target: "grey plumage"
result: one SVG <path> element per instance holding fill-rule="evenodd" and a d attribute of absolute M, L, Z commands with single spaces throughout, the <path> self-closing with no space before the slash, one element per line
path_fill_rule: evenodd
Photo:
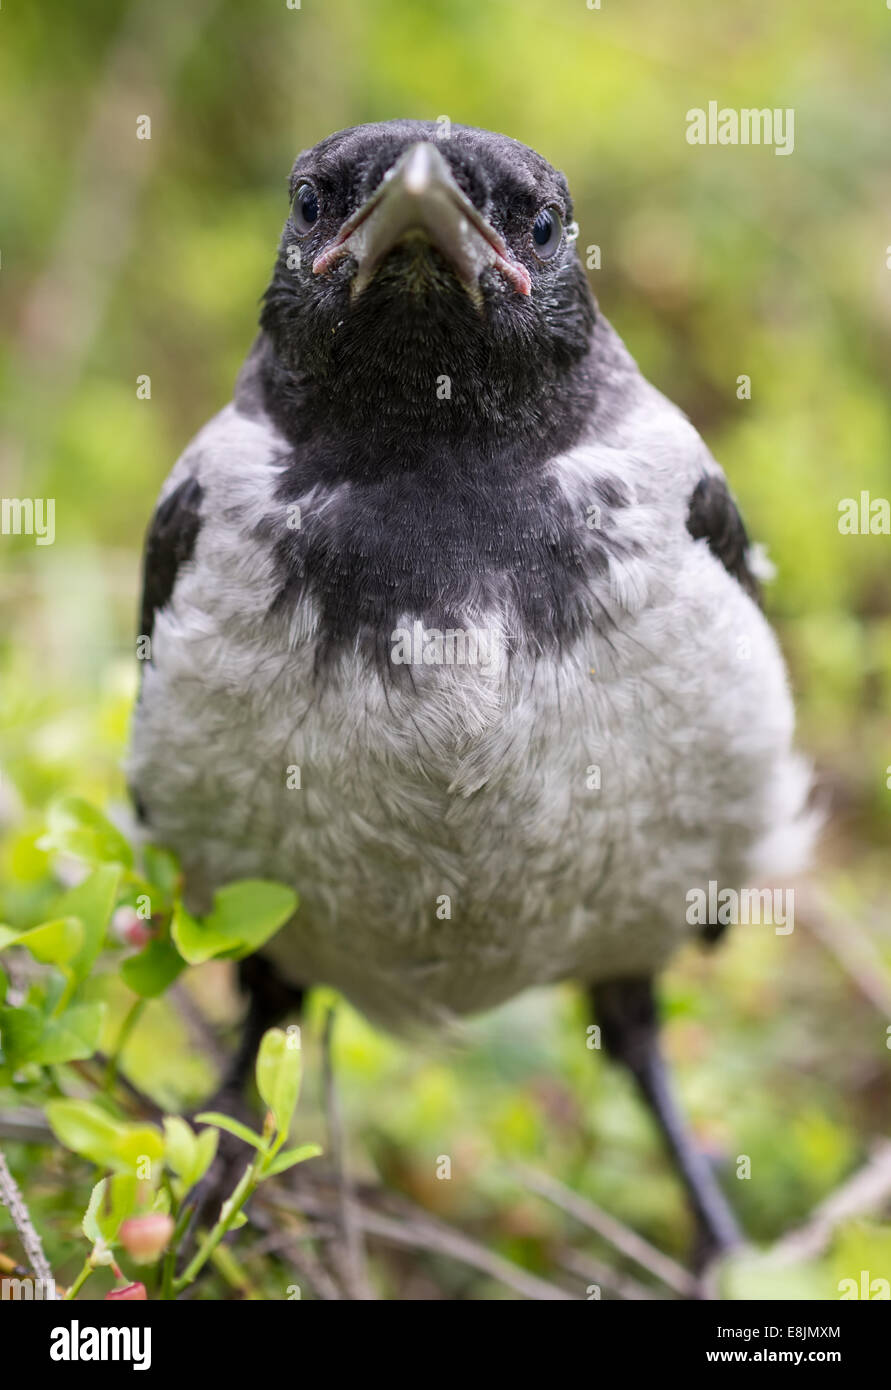
<path fill-rule="evenodd" d="M 374 1019 L 393 1029 L 440 1022 L 497 1004 L 527 986 L 571 976 L 587 983 L 655 973 L 689 932 L 686 894 L 712 880 L 729 887 L 797 871 L 809 851 L 808 772 L 792 750 L 793 713 L 780 651 L 755 599 L 754 556 L 720 470 L 690 422 L 646 381 L 594 305 L 569 240 L 552 263 L 537 265 L 526 224 L 543 203 L 573 216 L 562 177 L 516 142 L 458 129 L 439 147 L 455 179 L 532 281 L 528 304 L 493 262 L 480 272 L 481 307 L 465 294 L 438 253 L 399 242 L 355 301 L 349 255 L 315 275 L 312 260 L 404 151 L 435 134 L 422 123 L 400 122 L 335 137 L 297 162 L 296 189 L 305 175 L 335 207 L 295 273 L 285 258 L 298 233 L 289 218 L 263 323 L 231 404 L 204 428 L 167 478 L 148 544 L 146 627 L 153 639 L 133 728 L 129 775 L 152 836 L 181 855 L 193 906 L 204 907 L 219 884 L 243 876 L 277 878 L 299 889 L 301 909 L 268 950 L 294 981 L 333 983 Z M 487 662 L 392 665 L 393 630 L 484 632 Z M 441 377 L 450 377 L 451 399 L 436 396 Z"/>

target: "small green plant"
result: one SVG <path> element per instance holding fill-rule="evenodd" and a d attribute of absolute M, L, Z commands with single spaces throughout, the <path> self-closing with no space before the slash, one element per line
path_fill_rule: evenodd
<path fill-rule="evenodd" d="M 95 1184 L 82 1224 L 83 1233 L 93 1246 L 66 1298 L 74 1298 L 97 1267 L 110 1266 L 120 1284 L 130 1287 L 116 1257 L 122 1249 L 135 1264 L 151 1266 L 143 1278 L 159 1299 L 174 1298 L 193 1282 L 228 1233 L 247 1223 L 243 1207 L 262 1182 L 322 1152 L 315 1143 L 284 1149 L 299 1096 L 302 1060 L 296 1034 L 272 1028 L 263 1037 L 256 1065 L 256 1084 L 268 1111 L 261 1135 L 220 1113 L 199 1114 L 197 1121 L 208 1126 L 197 1133 L 181 1116 L 164 1117 L 163 1131 L 154 1125 L 130 1124 L 114 1118 L 104 1106 L 87 1100 L 61 1099 L 49 1102 L 46 1113 L 58 1139 L 68 1149 L 110 1171 Z M 176 1273 L 177 1257 L 194 1211 L 194 1192 L 215 1158 L 221 1128 L 243 1141 L 254 1152 L 230 1196 L 224 1201 L 213 1227 L 202 1234 L 195 1252 L 180 1274 Z"/>
<path fill-rule="evenodd" d="M 137 859 L 128 841 L 102 813 L 80 798 L 66 797 L 52 805 L 40 844 L 76 882 L 53 897 L 39 922 L 0 927 L 0 950 L 8 967 L 0 970 L 0 1082 L 21 1100 L 41 1107 L 58 1142 L 101 1170 L 80 1227 L 92 1248 L 65 1297 L 74 1299 L 97 1268 L 110 1267 L 119 1283 L 109 1296 L 174 1298 L 195 1279 L 229 1232 L 246 1223 L 245 1204 L 261 1183 L 320 1152 L 315 1144 L 285 1148 L 299 1094 L 301 1075 L 300 1031 L 272 1029 L 263 1037 L 256 1064 L 256 1086 L 267 1111 L 261 1134 L 217 1112 L 199 1115 L 200 1132 L 179 1115 L 165 1115 L 161 1125 L 127 1115 L 119 1093 L 119 1060 L 148 1000 L 161 996 L 188 967 L 214 959 L 238 960 L 261 947 L 297 910 L 297 894 L 276 883 L 243 880 L 220 889 L 207 916 L 193 917 L 182 902 L 180 872 L 171 854 L 148 846 Z M 215 1160 L 221 1129 L 245 1143 L 251 1156 L 210 1230 L 199 1232 L 197 1248 L 180 1273 L 177 1260 L 195 1207 L 195 1191 Z M 108 1002 L 96 996 L 99 977 L 115 972 L 133 996 L 106 1057 L 99 1055 Z M 142 1280 L 128 1282 L 117 1257 L 145 1266 Z M 99 1074 L 81 1066 L 100 1057 Z"/>

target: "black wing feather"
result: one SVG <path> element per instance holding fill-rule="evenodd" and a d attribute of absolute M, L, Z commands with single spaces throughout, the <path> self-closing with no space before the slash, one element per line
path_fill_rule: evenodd
<path fill-rule="evenodd" d="M 707 474 L 702 477 L 691 495 L 687 520 L 687 529 L 694 539 L 705 539 L 712 553 L 760 607 L 762 600 L 760 585 L 749 564 L 750 540 L 736 504 L 723 477 L 717 474 Z"/>
<path fill-rule="evenodd" d="M 739 511 L 724 479 L 720 475 L 707 474 L 699 481 L 691 496 L 686 527 L 694 539 L 705 539 L 712 553 L 760 607 L 762 601 L 759 583 L 748 563 L 750 541 Z M 708 944 L 714 944 L 722 937 L 727 927 L 721 924 L 707 924 L 700 932 L 701 939 Z"/>
<path fill-rule="evenodd" d="M 156 508 L 147 533 L 144 556 L 144 581 L 140 622 L 140 636 L 151 637 L 156 613 L 169 602 L 180 568 L 191 559 L 201 524 L 200 507 L 204 490 L 194 477 L 188 477 Z"/>

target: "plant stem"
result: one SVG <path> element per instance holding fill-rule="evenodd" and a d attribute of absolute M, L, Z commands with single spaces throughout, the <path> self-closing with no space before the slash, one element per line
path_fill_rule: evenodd
<path fill-rule="evenodd" d="M 172 1284 L 175 1295 L 193 1281 L 220 1242 L 228 1232 L 241 1209 L 257 1187 L 259 1181 L 258 1168 L 259 1158 L 246 1168 L 231 1197 L 225 1205 L 227 1209 L 225 1217 L 220 1218 L 202 1242 L 194 1257 L 185 1270 Z"/>
<path fill-rule="evenodd" d="M 103 1090 L 108 1093 L 113 1087 L 121 1054 L 129 1038 L 145 1007 L 147 1001 L 141 997 L 137 997 L 125 1016 L 114 1048 L 108 1059 L 103 1084 Z"/>
<path fill-rule="evenodd" d="M 237 1292 L 244 1298 L 252 1301 L 261 1299 L 261 1295 L 254 1287 L 248 1274 L 241 1266 L 233 1252 L 232 1247 L 221 1243 L 210 1256 L 212 1265 L 233 1290 Z"/>
<path fill-rule="evenodd" d="M 179 1244 L 188 1226 L 192 1211 L 192 1207 L 184 1201 L 182 1207 L 176 1215 L 176 1222 L 164 1260 L 160 1298 L 170 1300 L 174 1294 L 174 1275 L 176 1259 Z"/>
<path fill-rule="evenodd" d="M 74 1299 L 77 1294 L 90 1275 L 94 1272 L 94 1268 L 91 1264 L 88 1258 L 74 1282 L 70 1287 L 65 1295 L 65 1301 Z"/>
<path fill-rule="evenodd" d="M 51 1286 L 52 1271 L 44 1253 L 40 1237 L 33 1223 L 21 1193 L 9 1168 L 4 1154 L 0 1150 L 0 1201 L 9 1211 L 12 1222 L 18 1233 L 35 1276 L 43 1281 L 45 1287 Z"/>

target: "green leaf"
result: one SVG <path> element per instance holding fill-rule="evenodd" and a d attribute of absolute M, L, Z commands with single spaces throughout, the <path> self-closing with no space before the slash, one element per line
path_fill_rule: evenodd
<path fill-rule="evenodd" d="M 311 1143 L 282 1151 L 263 1169 L 263 1178 L 271 1177 L 299 1163 L 318 1156 L 323 1152 L 321 1146 Z"/>
<path fill-rule="evenodd" d="M 107 1007 L 104 1001 L 73 1005 L 58 1017 L 47 1020 L 38 1044 L 31 1050 L 27 1060 L 43 1065 L 56 1065 L 64 1062 L 89 1058 L 98 1049 Z"/>
<path fill-rule="evenodd" d="M 105 1239 L 109 1241 L 115 1238 L 122 1223 L 133 1214 L 137 1206 L 137 1196 L 139 1189 L 139 1182 L 134 1174 L 117 1173 L 110 1180 L 111 1199 L 100 1219 L 100 1228 Z"/>
<path fill-rule="evenodd" d="M 197 1137 L 189 1124 L 179 1116 L 166 1116 L 163 1121 L 165 1137 L 165 1161 L 172 1170 L 183 1179 L 188 1179 L 196 1163 L 197 1153 Z"/>
<path fill-rule="evenodd" d="M 117 1147 L 123 1126 L 98 1106 L 86 1101 L 69 1099 L 56 1099 L 48 1102 L 46 1106 L 47 1118 L 56 1136 L 64 1146 L 102 1166 L 116 1167 Z"/>
<path fill-rule="evenodd" d="M 7 1065 L 14 1068 L 24 1064 L 29 1058 L 31 1052 L 38 1044 L 44 1029 L 45 1017 L 41 1011 L 32 1005 L 23 1005 L 18 1007 L 6 1006 L 0 1007 L 0 1045 Z"/>
<path fill-rule="evenodd" d="M 88 1205 L 81 1223 L 82 1230 L 86 1238 L 93 1244 L 103 1238 L 98 1222 L 98 1213 L 107 1191 L 107 1179 L 102 1179 L 93 1187 Z"/>
<path fill-rule="evenodd" d="M 834 1235 L 832 1253 L 832 1271 L 833 1297 L 842 1297 L 847 1301 L 853 1298 L 873 1301 L 887 1298 L 891 1277 L 891 1226 L 875 1224 L 861 1219 L 839 1228 Z"/>
<path fill-rule="evenodd" d="M 48 813 L 48 829 L 39 842 L 41 848 L 70 854 L 92 865 L 115 864 L 131 869 L 133 862 L 132 850 L 126 840 L 112 823 L 96 808 L 82 798 L 75 796 L 64 796 L 52 804 Z"/>
<path fill-rule="evenodd" d="M 197 1135 L 182 1117 L 174 1116 L 163 1119 L 166 1139 L 165 1160 L 182 1181 L 187 1189 L 199 1182 L 210 1166 L 216 1154 L 220 1131 L 216 1128 L 206 1128 Z"/>
<path fill-rule="evenodd" d="M 180 954 L 191 964 L 198 964 L 217 956 L 239 959 L 259 949 L 296 911 L 299 900 L 294 892 L 280 884 L 261 880 L 244 880 L 224 887 L 217 892 L 211 912 L 205 918 L 195 919 L 179 901 L 174 908 L 171 932 Z"/>
<path fill-rule="evenodd" d="M 61 964 L 70 961 L 83 945 L 84 933 L 82 925 L 76 917 L 66 916 L 45 923 L 25 931 L 19 931 L 6 927 L 0 927 L 0 952 L 13 944 L 24 947 L 39 961 L 46 964 Z"/>
<path fill-rule="evenodd" d="M 150 845 L 145 845 L 142 852 L 144 871 L 149 884 L 155 891 L 152 895 L 153 899 L 159 898 L 158 906 L 163 910 L 170 910 L 180 882 L 180 869 L 175 856 L 165 849 Z"/>
<path fill-rule="evenodd" d="M 186 963 L 168 940 L 152 939 L 141 952 L 123 961 L 121 968 L 121 976 L 130 989 L 144 998 L 153 998 L 163 993 L 185 968 Z"/>
<path fill-rule="evenodd" d="M 772 1301 L 776 1300 L 820 1301 L 837 1296 L 828 1282 L 821 1264 L 802 1261 L 786 1264 L 778 1264 L 767 1255 L 746 1249 L 726 1257 L 716 1271 L 721 1298 L 728 1301 Z"/>
<path fill-rule="evenodd" d="M 301 1052 L 297 1043 L 299 1033 L 287 1034 L 282 1029 L 274 1028 L 267 1031 L 262 1038 L 256 1062 L 256 1084 L 261 1097 L 272 1112 L 279 1134 L 287 1134 L 298 1099 L 301 1076 Z"/>
<path fill-rule="evenodd" d="M 107 1006 L 103 1001 L 72 1006 L 57 1018 L 48 1018 L 38 1009 L 30 1005 L 13 1008 L 6 1006 L 0 1007 L 0 1042 L 7 1064 L 16 1067 L 29 1063 L 48 1065 L 89 1058 L 98 1046 Z"/>
<path fill-rule="evenodd" d="M 109 1243 L 114 1240 L 122 1223 L 135 1211 L 138 1186 L 135 1176 L 126 1174 L 116 1174 L 110 1178 L 105 1178 L 95 1185 L 82 1224 L 83 1233 L 92 1244 L 102 1241 Z"/>
<path fill-rule="evenodd" d="M 171 1210 L 171 1199 L 169 1191 L 166 1187 L 160 1187 L 154 1197 L 151 1208 L 152 1212 L 160 1212 L 164 1214 L 170 1214 Z"/>
<path fill-rule="evenodd" d="M 203 1112 L 195 1116 L 196 1120 L 206 1124 L 210 1124 L 229 1133 L 262 1152 L 266 1152 L 267 1146 L 264 1139 L 246 1126 L 228 1116 L 218 1112 Z"/>
<path fill-rule="evenodd" d="M 153 1162 L 163 1157 L 164 1144 L 160 1131 L 147 1124 L 131 1124 L 117 1120 L 96 1104 L 84 1100 L 58 1099 L 47 1102 L 46 1113 L 50 1124 L 62 1145 L 100 1165 L 122 1173 L 134 1175 L 138 1161 L 147 1159 Z"/>
<path fill-rule="evenodd" d="M 69 964 L 75 980 L 82 980 L 89 972 L 102 947 L 105 933 L 115 905 L 121 874 L 118 865 L 102 865 L 76 886 L 63 894 L 53 903 L 54 916 L 78 917 L 83 929 L 83 944 Z"/>
<path fill-rule="evenodd" d="M 141 1161 L 148 1158 L 152 1162 L 163 1159 L 164 1147 L 163 1138 L 159 1131 L 153 1126 L 144 1123 L 128 1125 L 117 1146 L 118 1168 L 123 1171 L 135 1172 Z"/>
<path fill-rule="evenodd" d="M 191 1185 L 195 1184 L 201 1180 L 211 1165 L 216 1155 L 219 1138 L 219 1130 L 213 1126 L 201 1131 L 197 1138 L 197 1161 L 191 1175 Z"/>

